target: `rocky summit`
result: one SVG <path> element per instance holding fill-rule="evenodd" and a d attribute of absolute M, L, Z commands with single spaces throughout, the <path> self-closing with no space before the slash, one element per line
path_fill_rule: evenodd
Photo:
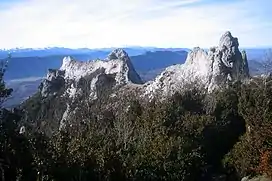
<path fill-rule="evenodd" d="M 209 48 L 210 50 L 206 51 L 198 47 L 190 51 L 185 63 L 171 66 L 167 68 L 153 81 L 148 82 L 144 84 L 134 68 L 127 53 L 121 49 L 117 49 L 111 52 L 105 60 L 94 60 L 86 62 L 77 61 L 70 57 L 64 57 L 62 65 L 59 70 L 49 70 L 47 77 L 42 83 L 40 87 L 40 94 L 42 99 L 61 100 L 56 102 L 63 102 L 63 108 L 58 118 L 59 128 L 64 127 L 74 113 L 81 111 L 77 108 L 82 102 L 95 101 L 107 97 L 111 100 L 114 96 L 118 100 L 126 95 L 134 95 L 137 99 L 150 100 L 155 97 L 165 98 L 172 95 L 176 92 L 179 92 L 193 87 L 197 87 L 204 91 L 211 92 L 237 80 L 244 80 L 249 78 L 249 72 L 246 53 L 239 51 L 239 46 L 238 39 L 232 36 L 231 32 L 227 32 L 220 38 L 218 47 Z"/>
<path fill-rule="evenodd" d="M 62 65 L 59 70 L 49 70 L 47 77 L 43 82 L 40 89 L 43 97 L 54 94 L 56 91 L 61 89 L 61 87 L 65 87 L 64 95 L 73 98 L 81 94 L 83 90 L 83 86 L 87 86 L 83 83 L 85 79 L 89 85 L 89 97 L 92 99 L 96 99 L 98 89 L 103 85 L 107 86 L 110 82 L 114 83 L 115 87 L 124 85 L 129 83 L 142 84 L 142 80 L 135 70 L 132 64 L 128 55 L 123 49 L 117 49 L 112 51 L 105 60 L 95 60 L 84 62 L 77 61 L 70 57 L 64 57 Z"/>
<path fill-rule="evenodd" d="M 176 65 L 166 68 L 166 70 L 152 82 L 148 83 L 145 94 L 150 95 L 160 92 L 165 95 L 168 95 L 182 89 L 186 89 L 190 84 L 201 86 L 209 91 L 212 91 L 224 85 L 229 82 L 237 80 L 241 80 L 245 79 L 249 77 L 249 72 L 247 60 L 245 52 L 241 53 L 238 48 L 239 46 L 238 39 L 232 36 L 231 32 L 226 32 L 220 39 L 219 46 L 211 48 L 208 52 L 198 47 L 193 49 L 188 55 L 185 63 L 181 65 Z"/>
<path fill-rule="evenodd" d="M 60 70 L 49 70 L 47 77 L 42 84 L 41 88 L 41 92 L 44 97 L 54 93 L 66 84 L 66 89 L 65 93 L 71 98 L 82 93 L 82 88 L 80 82 L 82 82 L 82 78 L 86 79 L 90 84 L 89 91 L 90 98 L 94 99 L 97 98 L 97 93 L 99 85 L 106 84 L 112 79 L 115 88 L 118 87 L 129 84 L 139 84 L 142 86 L 141 91 L 143 96 L 148 95 L 146 96 L 152 97 L 157 94 L 164 95 L 170 95 L 177 91 L 185 89 L 191 84 L 199 86 L 209 91 L 211 91 L 225 85 L 229 82 L 237 80 L 243 80 L 249 78 L 249 72 L 246 54 L 245 52 L 240 53 L 238 39 L 232 36 L 231 32 L 227 32 L 220 38 L 218 47 L 212 47 L 208 52 L 198 47 L 190 51 L 185 63 L 171 66 L 165 69 L 155 80 L 142 85 L 143 82 L 135 70 L 127 53 L 121 49 L 117 49 L 110 53 L 106 60 L 96 60 L 85 62 L 76 61 L 70 57 L 65 57 Z"/>

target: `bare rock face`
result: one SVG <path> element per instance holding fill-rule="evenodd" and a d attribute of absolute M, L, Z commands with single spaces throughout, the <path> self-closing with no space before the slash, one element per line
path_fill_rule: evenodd
<path fill-rule="evenodd" d="M 143 96 L 153 97 L 155 95 L 160 95 L 167 96 L 177 91 L 186 89 L 191 85 L 200 87 L 208 91 L 212 91 L 226 85 L 228 83 L 237 80 L 243 80 L 249 78 L 249 72 L 246 53 L 239 51 L 239 43 L 237 38 L 233 37 L 230 32 L 225 32 L 219 40 L 219 45 L 210 49 L 208 52 L 198 47 L 189 52 L 186 62 L 183 64 L 171 66 L 165 69 L 166 70 L 153 81 L 146 83 L 142 87 Z M 121 49 L 117 49 L 112 51 L 105 60 L 97 60 L 85 62 L 76 61 L 69 57 L 64 58 L 60 70 L 50 70 L 45 81 L 42 84 L 41 92 L 43 96 L 47 96 L 56 92 L 65 84 L 66 88 L 65 94 L 70 98 L 74 98 L 80 95 L 84 92 L 87 93 L 90 99 L 97 99 L 98 92 L 102 90 L 105 85 L 111 82 L 111 87 L 118 87 L 130 84 L 142 84 L 142 80 L 137 73 L 134 68 L 127 53 Z M 85 82 L 83 87 L 83 82 Z"/>
<path fill-rule="evenodd" d="M 138 84 L 142 83 L 141 79 L 137 73 L 132 65 L 132 64 L 128 55 L 124 50 L 120 49 L 116 49 L 109 54 L 107 59 L 105 60 L 94 60 L 86 62 L 75 61 L 69 57 L 65 57 L 63 60 L 63 63 L 60 69 L 61 70 L 65 71 L 65 79 L 73 79 L 77 80 L 81 78 L 81 77 L 85 77 L 100 69 L 104 70 L 105 74 L 114 74 L 116 75 L 115 79 L 118 84 L 125 84 L 129 82 Z"/>
<path fill-rule="evenodd" d="M 65 95 L 68 95 L 68 97 L 73 98 L 81 94 L 85 90 L 86 93 L 86 86 L 88 86 L 89 96 L 93 99 L 97 98 L 97 93 L 98 89 L 100 89 L 102 84 L 106 84 L 114 81 L 115 86 L 120 86 L 125 85 L 129 83 L 141 84 L 142 82 L 141 78 L 136 72 L 132 64 L 128 55 L 123 49 L 117 49 L 111 52 L 106 60 L 96 60 L 85 62 L 76 61 L 70 57 L 66 57 L 63 59 L 63 63 L 59 70 L 49 70 L 47 77 L 43 82 L 40 88 L 41 93 L 43 97 L 45 97 L 58 91 L 61 87 L 66 86 L 67 88 Z"/>
<path fill-rule="evenodd" d="M 122 74 L 123 72 L 123 77 L 125 77 L 125 81 L 127 82 L 131 81 L 133 83 L 138 84 L 142 84 L 143 82 L 137 72 L 136 72 L 128 55 L 123 49 L 114 49 L 108 56 L 108 60 L 122 60 L 123 62 L 123 63 L 121 70 Z"/>
<path fill-rule="evenodd" d="M 42 97 L 48 97 L 48 96 L 56 94 L 61 88 L 62 87 L 63 87 L 65 83 L 64 74 L 66 72 L 59 70 L 57 70 L 49 69 L 46 79 L 42 82 L 39 88 L 41 93 Z"/>
<path fill-rule="evenodd" d="M 215 48 L 210 50 L 209 55 L 210 55 L 209 59 L 211 59 L 213 64 L 212 66 L 213 68 L 210 84 L 208 88 L 212 90 L 217 87 L 230 81 L 239 80 L 241 80 L 249 77 L 249 72 L 247 60 L 245 52 L 244 51 L 243 57 L 239 50 L 239 46 L 238 39 L 233 37 L 230 32 L 226 32 L 220 39 L 219 46 Z"/>
<path fill-rule="evenodd" d="M 146 86 L 145 95 L 151 96 L 152 98 L 153 94 L 159 93 L 163 95 L 168 95 L 180 90 L 188 88 L 191 85 L 198 86 L 209 91 L 213 91 L 213 90 L 225 85 L 229 82 L 237 80 L 241 80 L 245 79 L 249 77 L 249 73 L 247 60 L 245 52 L 241 53 L 238 48 L 239 46 L 238 39 L 232 36 L 230 32 L 226 32 L 220 39 L 218 47 L 213 47 L 207 52 L 204 50 L 199 48 L 195 48 L 189 53 L 185 63 L 182 65 L 176 65 L 166 68 L 166 70 L 152 82 L 149 82 Z"/>

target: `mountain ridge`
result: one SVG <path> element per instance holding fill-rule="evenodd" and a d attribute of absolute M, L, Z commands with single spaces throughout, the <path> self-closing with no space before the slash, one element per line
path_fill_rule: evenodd
<path fill-rule="evenodd" d="M 70 119 L 75 112 L 81 111 L 76 107 L 86 101 L 98 101 L 101 99 L 105 99 L 109 101 L 123 97 L 127 94 L 133 95 L 144 101 L 152 100 L 154 97 L 165 98 L 172 95 L 176 92 L 180 92 L 189 88 L 188 85 L 194 84 L 193 86 L 204 91 L 210 92 L 221 88 L 232 82 L 245 80 L 250 78 L 246 53 L 241 53 L 239 49 L 239 43 L 237 38 L 232 36 L 231 32 L 227 32 L 220 38 L 218 47 L 212 47 L 208 52 L 198 47 L 190 51 L 184 64 L 179 64 L 168 67 L 153 81 L 143 84 L 138 74 L 135 70 L 128 55 L 124 50 L 120 49 L 113 50 L 104 61 L 98 59 L 93 61 L 84 62 L 76 61 L 69 57 L 63 58 L 63 63 L 60 69 L 53 69 L 49 70 L 47 77 L 42 83 L 40 87 L 40 93 L 43 99 L 56 100 L 65 98 L 66 102 L 62 113 L 58 119 L 59 123 L 59 129 L 63 128 L 71 123 Z M 114 106 L 110 104 L 107 106 Z"/>

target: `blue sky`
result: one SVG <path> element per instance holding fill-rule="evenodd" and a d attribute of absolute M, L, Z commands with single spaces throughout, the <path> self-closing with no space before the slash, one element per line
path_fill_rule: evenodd
<path fill-rule="evenodd" d="M 138 46 L 175 47 L 186 47 L 190 48 L 198 46 L 206 48 L 217 45 L 220 37 L 227 30 L 231 31 L 233 35 L 238 37 L 242 47 L 272 47 L 272 13 L 271 9 L 272 5 L 272 0 L 78 0 L 74 1 L 62 0 L 0 0 L 0 21 L 1 25 L 0 42 L 0 48 L 28 47 L 37 48 L 56 46 L 75 48 L 84 47 L 92 48 L 111 47 Z"/>

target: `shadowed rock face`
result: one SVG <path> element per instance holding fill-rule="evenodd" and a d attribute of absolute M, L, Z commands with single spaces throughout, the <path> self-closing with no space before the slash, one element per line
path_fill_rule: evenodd
<path fill-rule="evenodd" d="M 64 71 L 58 70 L 49 69 L 46 79 L 44 80 L 43 81 L 40 86 L 39 89 L 41 93 L 42 97 L 48 97 L 48 96 L 56 94 L 65 84 L 65 81 L 64 76 L 65 72 Z"/>

